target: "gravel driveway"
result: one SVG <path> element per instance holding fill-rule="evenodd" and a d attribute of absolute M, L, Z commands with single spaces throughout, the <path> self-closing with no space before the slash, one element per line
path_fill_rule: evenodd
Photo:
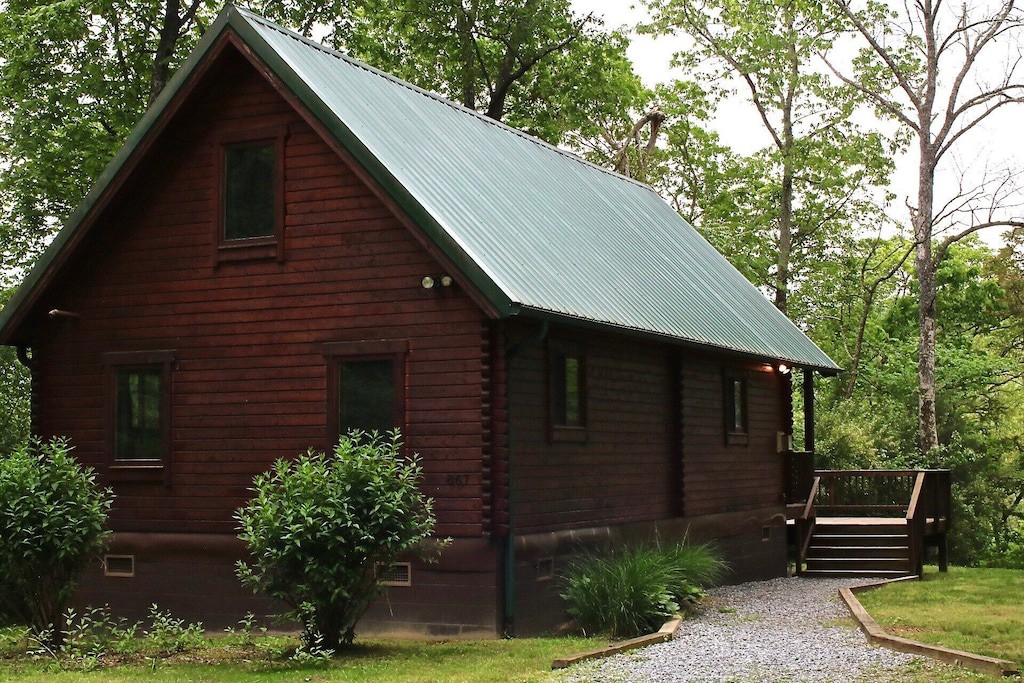
<path fill-rule="evenodd" d="M 558 680 L 567 683 L 613 683 L 797 681 L 815 682 L 888 681 L 915 657 L 868 645 L 860 631 L 845 619 L 850 615 L 838 597 L 838 587 L 857 585 L 858 579 L 781 578 L 713 589 L 700 612 L 683 623 L 672 641 L 604 659 L 585 662 L 570 668 Z"/>

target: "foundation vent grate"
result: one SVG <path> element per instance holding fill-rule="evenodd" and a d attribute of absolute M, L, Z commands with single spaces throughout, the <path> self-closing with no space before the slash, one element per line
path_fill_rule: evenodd
<path fill-rule="evenodd" d="M 397 562 L 389 565 L 381 564 L 376 564 L 376 575 L 379 583 L 386 586 L 412 586 L 411 571 L 411 563 L 407 562 Z"/>
<path fill-rule="evenodd" d="M 104 571 L 104 576 L 117 577 L 135 577 L 135 560 L 134 555 L 105 555 L 103 559 Z"/>

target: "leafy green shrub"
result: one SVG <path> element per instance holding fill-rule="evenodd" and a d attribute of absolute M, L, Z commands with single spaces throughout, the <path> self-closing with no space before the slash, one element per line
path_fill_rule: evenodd
<path fill-rule="evenodd" d="M 16 448 L 11 455 L 0 458 L 0 563 L 0 619 L 6 622 L 27 625 L 36 635 L 48 633 L 52 644 L 61 642 L 62 630 L 55 626 L 73 591 L 76 579 L 90 557 L 102 551 L 108 532 L 104 529 L 113 493 L 96 485 L 93 471 L 77 463 L 68 453 L 71 449 L 66 440 L 56 439 L 44 444 L 37 441 Z"/>
<path fill-rule="evenodd" d="M 375 574 L 375 564 L 390 565 L 402 551 L 412 548 L 429 536 L 435 523 L 431 501 L 416 488 L 422 472 L 416 457 L 406 460 L 399 453 L 399 436 L 396 430 L 386 438 L 354 432 L 342 437 L 331 456 L 311 451 L 293 461 L 277 460 L 272 470 L 254 477 L 254 498 L 235 514 L 241 529 L 240 538 L 248 544 L 254 563 L 238 562 L 237 573 L 243 585 L 281 600 L 290 608 L 284 616 L 301 622 L 306 650 L 330 651 L 353 641 L 355 624 L 381 590 Z"/>
<path fill-rule="evenodd" d="M 713 583 L 720 578 L 727 566 L 710 546 L 681 543 L 665 547 L 656 542 L 617 550 L 605 555 L 589 554 L 572 567 L 567 577 L 566 591 L 562 596 L 568 603 L 567 611 L 585 632 L 606 633 L 614 638 L 633 637 L 657 630 L 665 619 L 678 612 L 691 609 L 704 595 L 702 587 Z"/>

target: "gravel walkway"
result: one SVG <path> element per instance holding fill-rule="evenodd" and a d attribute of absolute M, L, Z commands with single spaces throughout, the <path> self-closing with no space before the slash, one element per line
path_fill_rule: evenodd
<path fill-rule="evenodd" d="M 838 596 L 838 587 L 857 585 L 857 579 L 781 578 L 713 589 L 699 614 L 683 622 L 674 640 L 601 660 L 593 660 L 569 668 L 559 680 L 568 683 L 623 683 L 804 681 L 809 682 L 888 681 L 915 657 L 868 645 L 856 626 L 841 621 L 850 615 Z"/>

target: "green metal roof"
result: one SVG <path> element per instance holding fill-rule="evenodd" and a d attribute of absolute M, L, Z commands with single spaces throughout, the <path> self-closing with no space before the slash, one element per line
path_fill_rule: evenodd
<path fill-rule="evenodd" d="M 486 297 L 501 316 L 526 315 L 555 316 L 765 359 L 778 359 L 828 372 L 838 367 L 649 187 L 583 161 L 575 156 L 299 36 L 249 12 L 228 6 L 137 128 L 122 151 L 0 317 L 0 334 L 8 338 L 6 327 L 33 286 L 174 95 L 223 32 L 230 27 L 319 120 L 350 151 Z"/>

